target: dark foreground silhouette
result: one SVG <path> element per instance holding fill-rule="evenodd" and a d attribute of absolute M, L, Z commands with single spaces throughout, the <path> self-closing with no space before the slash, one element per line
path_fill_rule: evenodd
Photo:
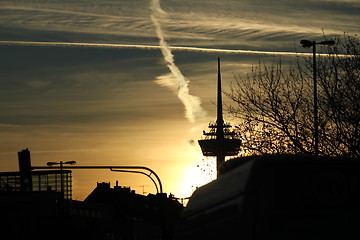
<path fill-rule="evenodd" d="M 129 188 L 117 186 L 110 188 L 110 183 L 99 183 L 94 190 L 84 201 L 78 201 L 63 199 L 60 193 L 53 191 L 11 192 L 7 191 L 0 191 L 0 210 L 1 214 L 0 239 L 93 239 L 99 240 L 106 239 L 172 239 L 175 224 L 179 217 L 183 207 L 179 202 L 173 199 L 171 195 L 169 197 L 165 194 L 150 195 L 146 196 L 137 194 Z"/>
<path fill-rule="evenodd" d="M 265 155 L 233 159 L 224 163 L 220 168 L 220 178 L 197 189 L 184 210 L 181 204 L 170 195 L 160 194 L 146 196 L 137 194 L 128 187 L 115 186 L 111 188 L 109 183 L 99 183 L 84 201 L 75 201 L 64 197 L 63 193 L 50 189 L 42 190 L 40 179 L 44 178 L 50 181 L 59 171 L 42 174 L 34 172 L 32 190 L 23 187 L 18 191 L 10 186 L 12 181 L 19 181 L 10 173 L 0 173 L 2 184 L 0 195 L 0 239 L 135 239 L 175 239 L 179 240 L 206 239 L 230 239 L 253 240 L 274 239 L 311 240 L 328 239 L 354 240 L 360 239 L 360 160 L 356 159 L 321 157 L 305 155 Z"/>
<path fill-rule="evenodd" d="M 222 165 L 220 178 L 196 190 L 184 211 L 177 228 L 176 235 L 176 240 L 208 239 L 226 239 L 259 240 L 269 239 L 286 240 L 290 239 L 294 240 L 347 239 L 360 239 L 360 159 L 332 158 L 301 155 L 265 155 L 228 160 Z"/>

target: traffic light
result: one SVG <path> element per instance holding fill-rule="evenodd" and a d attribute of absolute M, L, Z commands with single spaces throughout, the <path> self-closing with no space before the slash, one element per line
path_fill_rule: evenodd
<path fill-rule="evenodd" d="M 18 153 L 19 166 L 20 178 L 20 190 L 23 191 L 32 191 L 32 183 L 31 166 L 30 151 L 27 149 L 26 149 L 19 152 Z"/>

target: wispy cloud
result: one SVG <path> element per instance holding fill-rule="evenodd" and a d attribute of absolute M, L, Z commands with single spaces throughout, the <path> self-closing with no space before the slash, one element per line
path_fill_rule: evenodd
<path fill-rule="evenodd" d="M 31 1 L 32 2 L 14 3 L 10 2 L 0 3 L 0 25 L 28 29 L 69 32 L 88 34 L 103 34 L 104 39 L 106 34 L 111 34 L 119 36 L 126 36 L 149 37 L 153 35 L 151 23 L 147 13 L 138 8 L 131 8 L 131 4 L 114 4 L 108 3 L 101 6 L 91 1 L 77 1 L 64 3 L 60 2 L 49 2 L 45 1 L 41 2 Z"/>
<path fill-rule="evenodd" d="M 345 4 L 337 1 L 319 3 L 312 1 L 287 1 L 283 0 L 277 1 L 275 5 L 273 1 L 234 1 L 230 0 L 225 2 L 219 1 L 215 2 L 213 1 L 199 2 L 198 7 L 194 9 L 193 4 L 174 4 L 177 6 L 168 5 L 169 18 L 164 21 L 169 30 L 169 37 L 178 44 L 182 44 L 180 39 L 199 39 L 198 44 L 208 44 L 222 46 L 238 45 L 261 46 L 268 46 L 274 47 L 274 43 L 278 43 L 283 48 L 285 42 L 292 42 L 303 37 L 322 37 L 322 28 L 327 35 L 341 34 L 345 31 L 355 33 L 359 32 L 358 22 L 360 21 L 360 14 L 352 14 L 360 10 L 358 5 L 352 2 Z M 337 13 L 333 14 L 329 18 L 329 13 Z"/>
<path fill-rule="evenodd" d="M 182 73 L 179 68 L 175 63 L 174 57 L 165 39 L 165 37 L 159 21 L 158 20 L 159 17 L 165 17 L 166 13 L 161 9 L 159 0 L 151 0 L 150 7 L 152 11 L 151 19 L 155 27 L 156 34 L 159 39 L 159 43 L 162 54 L 167 66 L 174 77 L 169 77 L 169 75 L 161 76 L 156 82 L 162 85 L 169 87 L 173 89 L 177 86 L 177 95 L 178 97 L 184 105 L 186 111 L 185 116 L 190 122 L 194 122 L 198 120 L 204 119 L 206 115 L 206 111 L 201 107 L 201 101 L 199 97 L 190 94 L 189 89 L 189 81 Z"/>
<path fill-rule="evenodd" d="M 0 123 L 0 128 L 17 128 L 22 126 L 20 125 L 14 124 L 4 123 Z"/>
<path fill-rule="evenodd" d="M 264 42 L 268 43 L 269 48 L 274 48 L 277 42 L 277 49 L 283 48 L 283 43 L 300 39 L 307 36 L 320 37 L 324 28 L 326 35 L 341 34 L 345 31 L 358 34 L 360 17 L 357 13 L 360 8 L 358 1 L 348 0 L 296 1 L 279 0 L 276 5 L 271 1 L 215 1 L 211 0 L 191 2 L 177 1 L 163 1 L 164 8 L 167 16 L 163 18 L 165 11 L 161 9 L 157 21 L 167 28 L 166 34 L 167 40 L 173 45 L 188 45 L 204 47 L 209 46 L 233 46 L 237 45 L 253 47 L 264 46 Z M 50 41 L 56 38 L 68 41 L 79 41 L 78 36 L 83 34 L 84 41 L 105 41 L 112 39 L 126 43 L 146 43 L 150 45 L 155 45 L 154 31 L 152 20 L 149 16 L 152 10 L 145 8 L 139 8 L 138 5 L 144 5 L 149 2 L 144 0 L 136 1 L 104 2 L 79 0 L 67 2 L 34 1 L 24 2 L 7 1 L 0 4 L 0 26 L 14 27 L 44 31 L 57 31 L 78 34 L 74 36 L 68 35 L 49 36 L 53 39 L 44 39 Z M 23 36 L 23 40 L 31 40 L 32 36 Z"/>

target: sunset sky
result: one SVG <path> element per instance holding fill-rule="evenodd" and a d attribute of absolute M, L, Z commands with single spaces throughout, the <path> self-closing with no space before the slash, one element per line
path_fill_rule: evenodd
<path fill-rule="evenodd" d="M 299 46 L 300 39 L 323 40 L 323 32 L 327 38 L 345 33 L 360 34 L 360 0 L 162 0 L 18 0 L 1 0 L 0 8 L 0 171 L 18 171 L 17 152 L 29 147 L 33 165 L 44 165 L 49 161 L 76 161 L 78 165 L 137 165 L 149 167 L 159 175 L 163 183 L 165 192 L 181 197 L 188 197 L 196 187 L 210 180 L 209 174 L 201 171 L 205 165 L 197 142 L 209 121 L 215 121 L 217 57 L 221 57 L 223 82 L 223 87 L 226 92 L 235 75 L 246 74 L 254 63 L 272 61 L 274 55 L 291 62 L 295 57 L 288 52 L 311 52 Z M 120 185 L 130 186 L 139 193 L 146 192 L 154 193 L 155 189 L 151 181 L 142 175 L 109 172 L 105 170 L 78 170 L 73 172 L 73 199 L 83 199 L 96 186 L 96 182 L 110 181 L 113 185 L 117 179 Z M 236 120 L 225 115 L 225 119 L 236 125 Z"/>

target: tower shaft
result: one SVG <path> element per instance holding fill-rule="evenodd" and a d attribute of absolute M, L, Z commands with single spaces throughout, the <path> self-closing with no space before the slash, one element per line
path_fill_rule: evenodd
<path fill-rule="evenodd" d="M 224 137 L 224 123 L 222 111 L 222 93 L 221 78 L 220 59 L 219 57 L 218 59 L 218 70 L 217 89 L 217 117 L 216 124 L 217 122 L 216 135 L 217 139 L 223 139 Z"/>
<path fill-rule="evenodd" d="M 241 142 L 241 140 L 235 138 L 235 132 L 230 130 L 231 126 L 224 123 L 222 109 L 222 96 L 221 77 L 220 62 L 220 58 L 218 58 L 218 65 L 217 88 L 217 119 L 215 124 L 209 124 L 210 132 L 204 132 L 205 139 L 200 140 L 198 141 L 201 148 L 204 156 L 212 156 L 216 157 L 217 177 L 219 177 L 221 173 L 220 171 L 220 167 L 225 161 L 225 156 L 233 156 L 238 154 Z"/>
<path fill-rule="evenodd" d="M 221 78 L 220 59 L 219 57 L 218 60 L 218 69 L 217 88 L 217 117 L 216 124 L 217 122 L 216 135 L 216 139 L 218 140 L 218 144 L 222 144 L 222 142 L 224 138 L 224 123 L 222 109 L 222 93 Z M 219 152 L 216 157 L 217 175 L 218 178 L 219 176 L 219 171 L 220 167 L 225 161 L 225 157 L 224 153 Z"/>

